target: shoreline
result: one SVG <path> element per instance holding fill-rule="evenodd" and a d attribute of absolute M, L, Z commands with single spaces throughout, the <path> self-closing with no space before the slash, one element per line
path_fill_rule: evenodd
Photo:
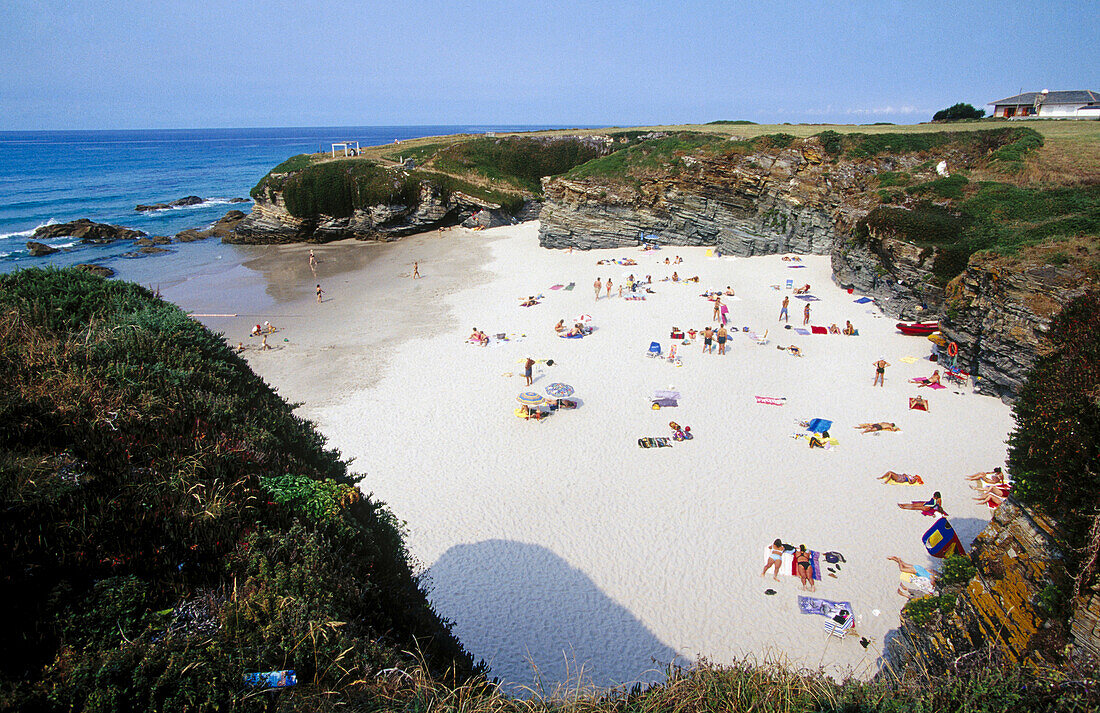
<path fill-rule="evenodd" d="M 890 554 L 930 567 L 919 537 L 932 521 L 893 505 L 941 490 L 952 522 L 965 544 L 989 521 L 989 509 L 972 503 L 962 475 L 1003 464 L 1011 411 L 997 400 L 967 392 L 916 390 L 907 379 L 930 374 L 927 340 L 897 335 L 892 323 L 832 284 L 827 257 L 801 256 L 806 269 L 792 270 L 777 257 L 705 259 L 703 248 L 666 248 L 655 255 L 683 255 L 682 275 L 701 274 L 699 286 L 659 282 L 671 270 L 635 248 L 568 253 L 538 248 L 534 223 L 476 232 L 461 229 L 413 236 L 392 243 L 312 246 L 320 261 L 318 276 L 332 302 L 315 304 L 305 245 L 266 247 L 244 263 L 252 287 L 287 318 L 202 318 L 235 344 L 253 323 L 270 319 L 290 343 L 268 352 L 246 351 L 251 366 L 289 400 L 364 474 L 362 485 L 407 522 L 409 551 L 423 566 L 433 604 L 469 650 L 509 684 L 531 685 L 533 663 L 546 681 L 571 682 L 579 666 L 597 686 L 661 680 L 653 663 L 704 657 L 719 662 L 741 655 L 780 657 L 790 665 L 867 678 L 878 670 L 884 638 L 896 627 L 902 600 Z M 821 551 L 841 551 L 848 561 L 835 579 L 823 579 L 812 596 L 851 602 L 872 647 L 825 639 L 821 618 L 798 614 L 798 578 L 762 579 L 763 547 L 776 537 Z M 700 327 L 710 322 L 710 306 L 697 293 L 734 284 L 739 299 L 729 303 L 734 325 L 771 330 L 767 347 L 733 334 L 728 357 L 701 354 L 699 342 L 681 349 L 683 368 L 644 357 L 650 340 L 669 346 L 668 326 Z M 814 323 L 854 321 L 862 336 L 795 336 L 774 322 L 780 296 L 768 286 L 790 274 L 815 286 Z M 536 368 L 536 390 L 559 379 L 575 386 L 582 407 L 533 424 L 512 416 L 523 356 L 556 361 Z M 643 302 L 592 298 L 592 278 L 611 274 L 617 283 L 631 272 L 654 275 L 656 293 Z M 834 418 L 839 446 L 833 451 L 810 450 L 790 437 L 799 419 Z M 592 313 L 598 331 L 583 340 L 560 340 L 549 327 L 579 312 Z M 665 449 L 638 449 L 637 437 L 668 435 L 670 418 L 692 427 L 696 439 Z M 524 336 L 484 348 L 463 343 L 472 327 Z M 886 486 L 873 479 L 887 469 L 923 475 L 928 487 Z M 678 409 L 651 411 L 647 397 L 671 385 L 685 394 Z M 850 425 L 873 420 L 896 420 L 903 432 L 862 436 Z M 871 388 L 872 362 L 882 355 L 891 363 L 885 388 Z M 920 394 L 932 401 L 931 413 L 907 411 L 903 399 Z M 637 258 L 639 267 L 595 265 L 600 258 Z M 782 407 L 755 404 L 753 395 L 787 396 Z M 542 292 L 544 304 L 520 309 L 517 299 Z M 799 360 L 774 347 L 797 343 L 806 355 Z M 401 277 L 419 257 L 423 281 Z M 801 324 L 802 301 L 792 300 L 792 326 Z M 573 280 L 574 292 L 547 289 Z"/>

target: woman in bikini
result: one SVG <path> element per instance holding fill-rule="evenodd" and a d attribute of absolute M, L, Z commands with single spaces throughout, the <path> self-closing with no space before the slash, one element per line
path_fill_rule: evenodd
<path fill-rule="evenodd" d="M 918 475 L 912 475 L 901 473 L 897 473 L 893 471 L 886 471 L 883 475 L 876 478 L 885 482 L 893 482 L 903 484 L 924 484 L 923 479 Z"/>
<path fill-rule="evenodd" d="M 805 545 L 801 544 L 795 554 L 795 560 L 803 590 L 807 590 L 807 583 L 809 587 L 808 591 L 813 592 L 816 590 L 813 578 L 812 565 L 812 556 L 806 549 Z"/>
<path fill-rule="evenodd" d="M 944 516 L 949 516 L 942 507 L 941 493 L 937 490 L 931 498 L 926 501 L 912 501 L 908 503 L 898 503 L 898 508 L 909 510 L 916 510 L 926 514 L 931 514 L 938 513 Z"/>
<path fill-rule="evenodd" d="M 776 539 L 769 548 L 767 563 L 760 576 L 764 577 L 767 573 L 769 569 L 773 569 L 773 578 L 778 582 L 779 580 L 778 575 L 780 566 L 782 561 L 782 557 L 785 549 L 780 539 Z"/>

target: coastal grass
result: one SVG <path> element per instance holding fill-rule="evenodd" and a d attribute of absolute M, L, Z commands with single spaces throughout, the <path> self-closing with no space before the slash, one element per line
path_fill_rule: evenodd
<path fill-rule="evenodd" d="M 0 597 L 7 603 L 0 659 L 0 710 L 261 710 L 266 698 L 243 686 L 243 673 L 296 668 L 300 684 L 282 698 L 305 710 L 358 700 L 364 680 L 377 670 L 417 663 L 409 651 L 422 651 L 433 675 L 464 680 L 478 673 L 468 656 L 430 608 L 411 571 L 399 521 L 380 503 L 362 496 L 339 453 L 324 448 L 324 439 L 214 334 L 173 306 L 132 283 L 109 281 L 78 270 L 28 269 L 0 276 L 0 473 Z"/>
<path fill-rule="evenodd" d="M 458 176 L 473 174 L 536 194 L 541 193 L 541 178 L 564 173 L 599 156 L 603 151 L 600 143 L 573 138 L 541 139 L 511 137 L 507 138 L 481 138 L 454 144 L 436 151 L 430 163 L 439 170 Z"/>

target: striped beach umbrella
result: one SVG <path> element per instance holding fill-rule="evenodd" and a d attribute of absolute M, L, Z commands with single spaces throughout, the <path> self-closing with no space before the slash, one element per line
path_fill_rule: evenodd
<path fill-rule="evenodd" d="M 567 384 L 558 382 L 550 384 L 545 388 L 545 392 L 551 397 L 557 399 L 563 399 L 571 396 L 574 392 L 574 388 Z"/>
<path fill-rule="evenodd" d="M 579 322 L 586 323 L 591 321 L 592 319 L 591 315 L 587 314 L 582 314 L 577 316 L 572 319 L 573 322 Z"/>
<path fill-rule="evenodd" d="M 545 402 L 545 398 L 536 392 L 528 391 L 526 392 L 522 392 L 515 398 L 518 402 L 526 406 L 537 406 Z"/>

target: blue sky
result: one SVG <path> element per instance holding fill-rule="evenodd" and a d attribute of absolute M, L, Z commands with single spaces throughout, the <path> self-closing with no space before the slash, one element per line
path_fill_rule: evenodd
<path fill-rule="evenodd" d="M 633 125 L 747 119 L 762 122 L 915 123 L 960 100 L 978 106 L 1021 90 L 1100 89 L 1097 41 L 1100 30 L 1100 0 L 1009 2 L 853 0 L 769 1 L 598 1 L 328 0 L 195 2 L 188 0 L 5 0 L 0 33 L 0 130 L 438 124 Z"/>

